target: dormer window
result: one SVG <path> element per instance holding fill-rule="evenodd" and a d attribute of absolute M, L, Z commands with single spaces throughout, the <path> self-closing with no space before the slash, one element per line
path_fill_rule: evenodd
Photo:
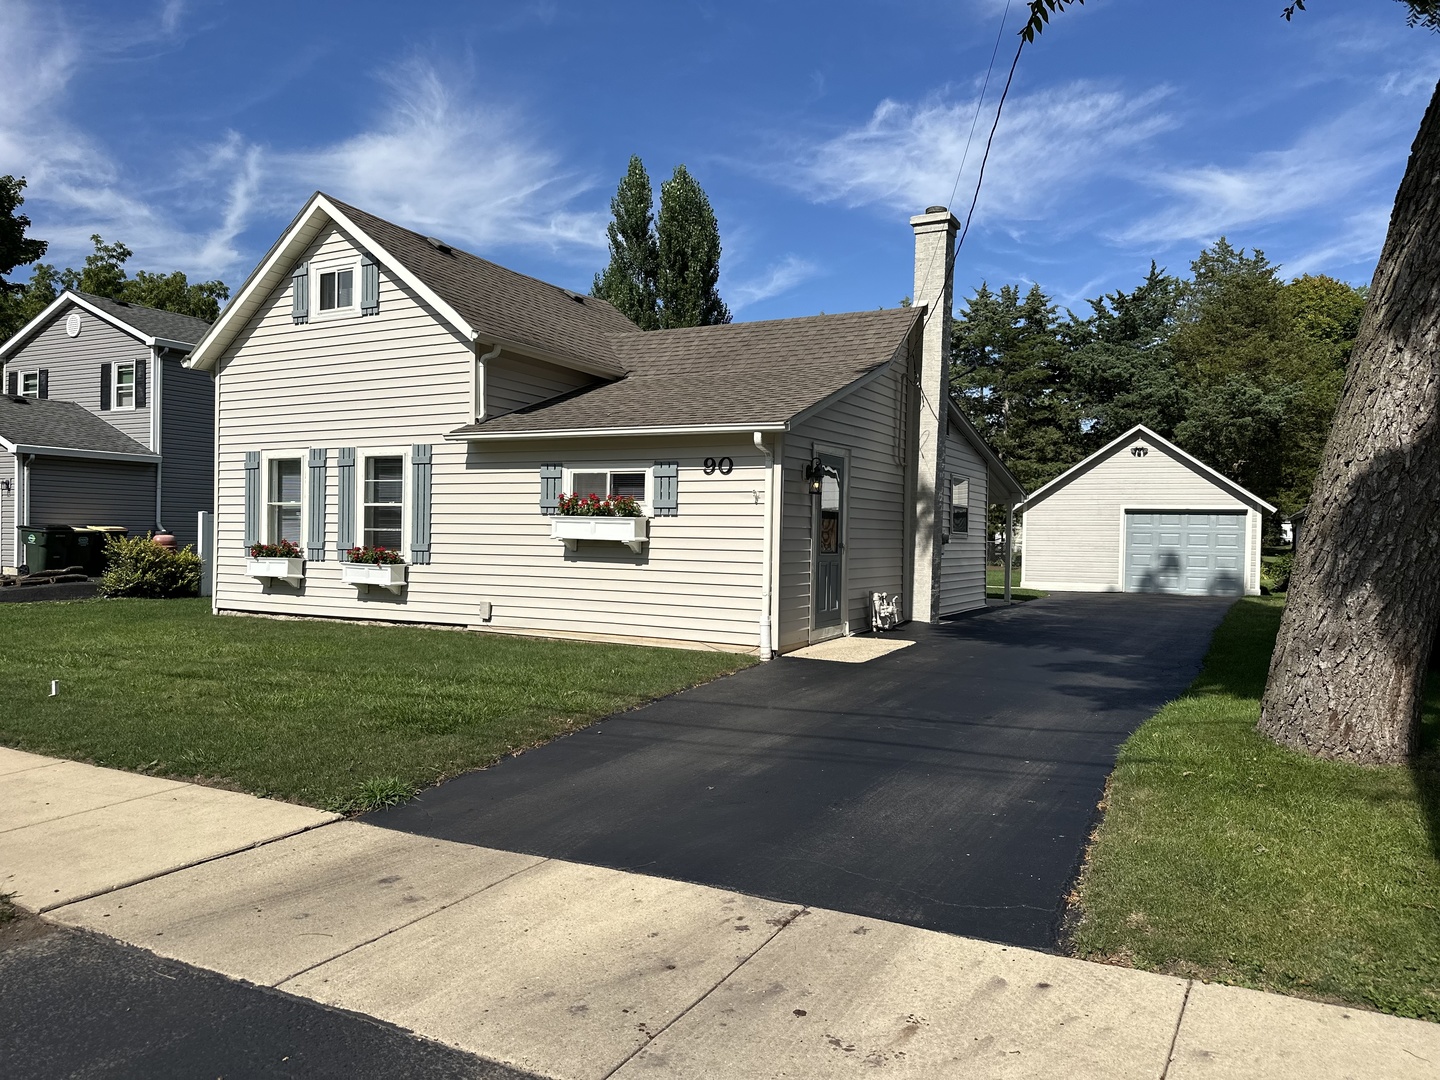
<path fill-rule="evenodd" d="M 327 271 L 322 271 L 319 275 L 319 312 L 342 311 L 354 307 L 354 270 L 350 268 Z"/>

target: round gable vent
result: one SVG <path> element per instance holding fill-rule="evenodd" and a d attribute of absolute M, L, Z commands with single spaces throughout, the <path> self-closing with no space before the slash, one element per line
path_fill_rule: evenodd
<path fill-rule="evenodd" d="M 72 338 L 78 337 L 81 331 L 82 324 L 81 315 L 77 312 L 72 312 L 68 317 L 65 324 L 65 330 L 67 335 Z"/>

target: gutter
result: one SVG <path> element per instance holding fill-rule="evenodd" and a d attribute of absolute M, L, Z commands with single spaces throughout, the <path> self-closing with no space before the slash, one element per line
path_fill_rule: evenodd
<path fill-rule="evenodd" d="M 552 429 L 516 432 L 472 433 L 449 432 L 444 437 L 448 442 L 515 441 L 541 439 L 631 436 L 658 436 L 736 434 L 764 432 L 780 433 L 789 430 L 788 423 L 757 424 L 741 424 L 696 426 L 675 426 L 572 429 Z"/>
<path fill-rule="evenodd" d="M 31 456 L 64 457 L 109 461 L 155 464 L 161 460 L 159 454 L 147 453 L 117 452 L 60 447 L 23 444 L 16 444 L 11 452 L 17 454 L 26 454 Z"/>

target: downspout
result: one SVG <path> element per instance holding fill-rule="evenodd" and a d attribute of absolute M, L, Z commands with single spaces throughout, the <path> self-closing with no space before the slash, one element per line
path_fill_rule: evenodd
<path fill-rule="evenodd" d="M 497 343 L 486 353 L 477 355 L 475 374 L 472 390 L 472 422 L 478 423 L 484 420 L 486 411 L 486 362 L 498 358 L 502 347 Z"/>
<path fill-rule="evenodd" d="M 763 525 L 762 584 L 761 612 L 759 622 L 759 658 L 764 662 L 773 657 L 771 613 L 772 589 L 772 553 L 774 502 L 774 456 L 765 445 L 762 432 L 756 430 L 753 434 L 753 444 L 765 457 L 765 500 Z"/>
<path fill-rule="evenodd" d="M 161 447 L 161 434 L 163 415 L 162 396 L 163 366 L 166 349 L 158 346 L 151 346 L 151 373 L 148 406 L 150 410 L 150 451 L 162 457 L 155 464 L 155 519 L 157 531 L 166 531 L 163 522 L 163 455 Z"/>

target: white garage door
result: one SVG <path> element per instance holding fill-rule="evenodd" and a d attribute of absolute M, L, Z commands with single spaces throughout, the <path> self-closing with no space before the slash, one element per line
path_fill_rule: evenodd
<path fill-rule="evenodd" d="M 1131 592 L 1156 592 L 1195 595 L 1242 595 L 1244 591 L 1245 543 L 1245 514 L 1131 512 L 1126 514 L 1125 590 Z"/>

